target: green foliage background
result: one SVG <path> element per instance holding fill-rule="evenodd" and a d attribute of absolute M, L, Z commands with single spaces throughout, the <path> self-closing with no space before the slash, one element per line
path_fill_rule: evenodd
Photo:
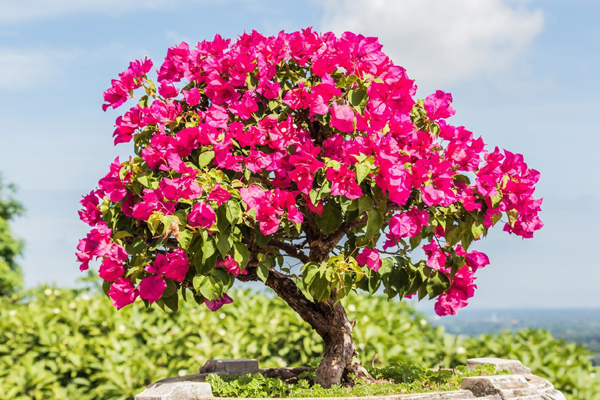
<path fill-rule="evenodd" d="M 249 291 L 232 291 L 235 302 L 214 313 L 194 303 L 182 303 L 179 313 L 165 313 L 157 308 L 147 309 L 137 303 L 118 312 L 105 296 L 84 291 L 41 288 L 24 294 L 0 299 L 0 399 L 131 399 L 149 383 L 163 378 L 195 373 L 208 358 L 257 358 L 263 367 L 303 365 L 319 356 L 322 350 L 321 339 L 280 299 Z M 520 359 L 538 375 L 545 377 L 567 393 L 570 399 L 600 399 L 600 371 L 591 365 L 589 352 L 581 346 L 554 339 L 548 332 L 528 330 L 514 335 L 508 332 L 495 336 L 483 336 L 479 338 L 462 338 L 446 334 L 441 327 L 432 328 L 423 316 L 405 303 L 387 300 L 380 296 L 359 297 L 354 295 L 344 300 L 350 318 L 357 321 L 355 337 L 362 362 L 370 365 L 375 353 L 375 365 L 384 365 L 386 361 L 414 362 L 437 368 L 440 356 L 445 367 L 465 363 L 468 357 L 495 356 Z"/>
<path fill-rule="evenodd" d="M 21 270 L 16 262 L 16 258 L 22 253 L 23 247 L 23 242 L 13 235 L 9 224 L 12 219 L 22 214 L 23 208 L 21 204 L 13 197 L 15 190 L 14 185 L 4 183 L 0 174 L 0 296 L 9 295 L 22 287 L 23 279 Z"/>

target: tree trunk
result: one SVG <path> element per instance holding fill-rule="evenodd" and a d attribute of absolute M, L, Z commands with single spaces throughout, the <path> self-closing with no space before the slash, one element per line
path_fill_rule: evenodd
<path fill-rule="evenodd" d="M 328 318 L 330 325 L 317 330 L 318 334 L 323 338 L 325 345 L 325 350 L 323 359 L 318 367 L 316 372 L 315 383 L 319 384 L 323 387 L 328 388 L 335 384 L 340 384 L 344 378 L 346 381 L 351 373 L 358 379 L 372 379 L 366 370 L 358 363 L 353 360 L 354 356 L 358 355 L 354 345 L 352 333 L 353 329 L 353 325 L 349 320 L 341 303 L 333 304 L 336 299 L 331 299 L 322 305 L 327 309 Z"/>
<path fill-rule="evenodd" d="M 330 387 L 335 384 L 341 384 L 343 380 L 348 380 L 350 373 L 358 379 L 373 380 L 370 374 L 357 362 L 352 359 L 357 354 L 352 337 L 353 323 L 348 318 L 341 302 L 336 303 L 337 297 L 335 290 L 327 302 L 314 302 L 307 299 L 294 281 L 279 272 L 271 270 L 265 284 L 269 287 L 293 309 L 324 339 L 325 349 L 324 356 L 316 372 L 315 382 L 326 388 Z M 247 281 L 259 279 L 256 274 L 255 268 L 252 268 L 247 275 L 239 275 L 238 279 Z"/>

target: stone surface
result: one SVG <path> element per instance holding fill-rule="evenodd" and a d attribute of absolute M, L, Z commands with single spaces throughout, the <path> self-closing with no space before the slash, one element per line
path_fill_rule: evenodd
<path fill-rule="evenodd" d="M 409 394 L 403 394 L 384 396 L 347 397 L 319 398 L 318 400 L 472 400 L 496 400 L 491 398 L 475 398 L 471 392 L 463 390 L 456 391 L 436 392 Z M 241 399 L 225 398 L 214 398 L 213 400 L 239 400 Z M 284 400 L 306 400 L 309 398 L 287 398 Z M 261 400 L 282 400 L 280 399 L 270 398 L 260 399 Z M 310 399 L 313 400 L 317 400 L 317 399 Z M 247 400 L 251 399 L 243 399 Z"/>
<path fill-rule="evenodd" d="M 200 368 L 199 373 L 214 373 L 226 375 L 242 375 L 259 373 L 259 368 L 258 361 L 253 359 L 213 359 L 206 362 L 204 366 Z"/>
<path fill-rule="evenodd" d="M 156 383 L 151 385 L 135 397 L 135 400 L 194 400 L 212 398 L 212 391 L 209 383 L 182 381 L 178 381 L 176 382 Z"/>
<path fill-rule="evenodd" d="M 561 392 L 555 389 L 555 388 L 549 381 L 545 379 L 535 375 L 528 374 L 523 376 L 527 381 L 529 385 L 535 388 L 538 392 L 547 396 L 548 400 L 566 400 L 565 395 Z"/>
<path fill-rule="evenodd" d="M 463 378 L 461 387 L 458 391 L 363 397 L 359 400 L 464 400 L 468 399 L 487 400 L 507 400 L 511 399 L 528 400 L 567 400 L 561 392 L 557 391 L 549 381 L 531 374 L 529 368 L 524 367 L 520 361 L 491 358 L 468 359 L 467 367 L 474 370 L 478 365 L 489 364 L 494 365 L 497 371 L 507 369 L 514 375 L 482 376 Z M 200 370 L 199 374 L 181 377 L 164 379 L 149 386 L 141 393 L 134 400 L 228 400 L 230 399 L 214 398 L 209 384 L 204 382 L 207 375 L 211 373 L 223 375 L 242 375 L 261 372 L 267 376 L 277 377 L 284 380 L 295 380 L 299 374 L 311 368 L 289 368 L 259 369 L 257 360 L 244 359 L 230 360 L 209 360 Z M 324 398 L 318 400 L 357 400 L 356 396 L 348 398 Z"/>
<path fill-rule="evenodd" d="M 549 382 L 542 378 L 528 374 L 529 380 L 523 375 L 499 375 L 495 376 L 468 377 L 462 379 L 461 389 L 470 391 L 477 398 L 485 397 L 489 399 L 498 400 L 518 399 L 521 400 L 565 400 L 564 395 L 553 387 Z"/>
<path fill-rule="evenodd" d="M 512 360 L 496 358 L 476 358 L 472 359 L 467 359 L 467 368 L 473 371 L 477 367 L 482 365 L 489 364 L 493 365 L 496 369 L 496 373 L 502 370 L 507 370 L 513 374 L 531 374 L 531 370 L 523 365 L 520 361 L 516 360 Z"/>

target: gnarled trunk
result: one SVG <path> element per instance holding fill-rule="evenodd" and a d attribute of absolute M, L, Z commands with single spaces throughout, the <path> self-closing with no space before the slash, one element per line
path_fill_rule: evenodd
<path fill-rule="evenodd" d="M 315 382 L 327 388 L 334 384 L 339 384 L 352 373 L 358 379 L 372 379 L 366 369 L 353 359 L 357 353 L 352 336 L 353 324 L 349 319 L 341 302 L 336 303 L 337 297 L 335 290 L 327 302 L 313 302 L 308 300 L 292 280 L 277 272 L 272 270 L 265 284 L 273 289 L 276 293 L 280 297 L 298 313 L 324 340 L 325 348 L 323 360 L 317 368 Z"/>
<path fill-rule="evenodd" d="M 319 384 L 324 387 L 328 388 L 335 384 L 340 384 L 344 378 L 348 379 L 348 375 L 352 374 L 358 379 L 371 379 L 371 377 L 365 369 L 353 359 L 357 353 L 354 344 L 352 335 L 353 325 L 349 320 L 341 303 L 333 305 L 325 303 L 330 323 L 328 326 L 322 327 L 317 331 L 323 339 L 325 344 L 325 350 L 323 359 L 316 371 L 315 383 Z"/>

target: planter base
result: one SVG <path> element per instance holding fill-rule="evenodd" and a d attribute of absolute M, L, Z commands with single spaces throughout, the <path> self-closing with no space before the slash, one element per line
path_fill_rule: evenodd
<path fill-rule="evenodd" d="M 494 358 L 468 359 L 467 364 L 468 369 L 475 369 L 478 365 L 489 364 L 494 365 L 497 371 L 506 369 L 510 371 L 513 375 L 482 376 L 462 378 L 461 390 L 453 391 L 383 396 L 336 398 L 322 398 L 318 400 L 461 400 L 465 399 L 492 400 L 508 400 L 512 399 L 533 400 L 566 400 L 565 396 L 559 391 L 547 380 L 531 374 L 529 369 L 522 365 L 520 361 Z M 170 378 L 159 381 L 147 387 L 143 392 L 136 396 L 134 400 L 194 400 L 209 399 L 214 400 L 223 399 L 213 397 L 212 390 L 209 384 L 204 382 L 207 375 L 211 373 L 222 375 L 242 375 L 267 371 L 258 369 L 258 362 L 254 360 L 241 359 L 239 360 L 210 360 L 200 370 L 199 374 L 175 378 Z"/>

